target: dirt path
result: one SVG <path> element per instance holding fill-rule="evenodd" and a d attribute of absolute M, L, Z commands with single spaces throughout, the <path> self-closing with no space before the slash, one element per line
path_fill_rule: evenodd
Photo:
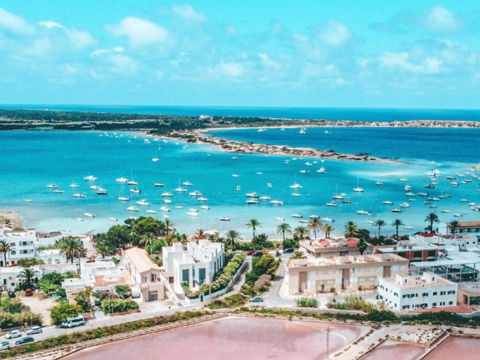
<path fill-rule="evenodd" d="M 32 312 L 36 313 L 41 315 L 44 326 L 48 326 L 51 325 L 50 310 L 53 307 L 57 305 L 57 302 L 52 298 L 41 299 L 35 296 L 29 297 L 21 297 L 20 299 L 23 304 L 29 307 Z"/>

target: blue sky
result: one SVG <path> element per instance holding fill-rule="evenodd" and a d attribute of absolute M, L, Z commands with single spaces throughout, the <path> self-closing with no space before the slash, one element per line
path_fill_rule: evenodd
<path fill-rule="evenodd" d="M 186 2 L 141 0 L 89 0 L 75 1 L 53 0 L 2 0 L 0 7 L 0 103 L 176 105 L 368 107 L 477 108 L 480 95 L 480 3 L 472 0 L 452 1 L 319 0 L 288 1 L 230 0 L 193 0 Z"/>

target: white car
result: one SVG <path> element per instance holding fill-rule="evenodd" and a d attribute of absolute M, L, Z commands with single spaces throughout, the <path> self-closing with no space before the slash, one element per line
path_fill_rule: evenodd
<path fill-rule="evenodd" d="M 2 350 L 6 350 L 10 349 L 10 343 L 8 341 L 4 341 L 0 343 L 0 351 Z"/>
<path fill-rule="evenodd" d="M 25 333 L 28 335 L 30 335 L 39 334 L 43 332 L 41 327 L 39 326 L 35 326 L 33 327 Z"/>
<path fill-rule="evenodd" d="M 6 336 L 5 337 L 5 338 L 9 339 L 18 338 L 16 337 L 21 337 L 22 335 L 22 333 L 18 330 L 15 330 L 8 332 Z"/>

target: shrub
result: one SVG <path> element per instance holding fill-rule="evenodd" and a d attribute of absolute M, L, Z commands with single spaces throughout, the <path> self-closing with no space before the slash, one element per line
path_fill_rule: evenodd
<path fill-rule="evenodd" d="M 280 261 L 275 259 L 272 255 L 268 254 L 260 257 L 255 257 L 252 261 L 252 268 L 246 275 L 245 281 L 248 285 L 253 286 L 260 276 L 264 274 L 274 276 L 279 265 Z"/>
<path fill-rule="evenodd" d="M 51 309 L 51 315 L 52 323 L 55 325 L 59 325 L 68 318 L 71 317 L 75 317 L 79 315 L 79 314 L 82 310 L 81 306 L 77 305 L 72 305 L 67 303 L 63 303 L 61 304 L 56 306 Z"/>
<path fill-rule="evenodd" d="M 375 309 L 373 305 L 364 300 L 363 298 L 351 296 L 347 296 L 344 303 L 338 302 L 329 302 L 327 305 L 328 308 L 331 308 L 343 310 L 359 310 L 364 312 L 369 313 Z"/>
<path fill-rule="evenodd" d="M 138 309 L 138 305 L 135 301 L 118 299 L 107 299 L 102 301 L 102 308 L 104 312 L 108 314 L 126 312 Z"/>
<path fill-rule="evenodd" d="M 5 329 L 23 326 L 24 324 L 35 325 L 42 325 L 41 316 L 33 313 L 24 311 L 20 313 L 7 313 L 2 311 L 0 314 L 0 328 Z"/>
<path fill-rule="evenodd" d="M 318 306 L 318 300 L 314 298 L 298 298 L 296 302 L 298 307 L 306 307 L 317 308 Z"/>
<path fill-rule="evenodd" d="M 115 291 L 118 296 L 122 299 L 125 299 L 130 297 L 131 288 L 127 285 L 115 285 Z"/>

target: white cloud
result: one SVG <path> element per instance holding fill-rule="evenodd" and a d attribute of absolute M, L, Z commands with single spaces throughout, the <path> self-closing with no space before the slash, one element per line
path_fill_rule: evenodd
<path fill-rule="evenodd" d="M 280 69 L 280 65 L 271 59 L 268 54 L 263 53 L 259 53 L 258 56 L 261 61 L 262 65 L 267 68 L 272 68 L 270 69 L 278 70 Z"/>
<path fill-rule="evenodd" d="M 221 74 L 229 77 L 233 77 L 235 78 L 240 76 L 244 74 L 245 70 L 245 68 L 241 63 L 235 62 L 227 62 L 225 63 L 221 63 L 218 65 L 218 69 L 221 73 Z"/>
<path fill-rule="evenodd" d="M 351 33 L 348 27 L 341 23 L 333 20 L 326 22 L 324 27 L 319 34 L 320 38 L 323 42 L 329 46 L 336 47 L 340 46 L 347 42 L 351 37 Z"/>
<path fill-rule="evenodd" d="M 451 32 L 455 31 L 460 30 L 462 26 L 462 22 L 460 18 L 456 15 L 445 8 L 441 6 L 436 6 L 431 8 L 429 12 L 424 16 L 423 20 L 423 24 L 429 29 L 433 31 L 444 32 Z"/>
<path fill-rule="evenodd" d="M 106 54 L 117 53 L 122 53 L 126 50 L 124 48 L 120 46 L 116 46 L 116 47 L 109 49 L 98 49 L 92 52 L 91 52 L 90 56 L 91 58 L 99 56 Z"/>
<path fill-rule="evenodd" d="M 31 34 L 35 31 L 32 26 L 26 22 L 26 20 L 21 17 L 11 13 L 0 7 L 0 28 L 8 31 L 14 34 Z"/>
<path fill-rule="evenodd" d="M 181 18 L 188 21 L 192 21 L 201 22 L 206 20 L 206 16 L 201 12 L 196 10 L 191 6 L 187 4 L 183 4 L 181 5 L 172 5 L 171 9 L 174 14 L 175 14 Z"/>
<path fill-rule="evenodd" d="M 57 30 L 61 31 L 66 35 L 73 46 L 78 49 L 83 49 L 91 46 L 95 44 L 96 40 L 87 32 L 78 30 L 73 28 L 67 28 L 60 24 L 54 21 L 43 21 L 38 23 L 40 26 L 51 30 Z"/>
<path fill-rule="evenodd" d="M 144 19 L 133 17 L 126 17 L 118 24 L 107 27 L 114 36 L 125 36 L 133 47 L 141 47 L 156 44 L 166 44 L 171 40 L 171 36 L 167 29 L 154 23 Z"/>
<path fill-rule="evenodd" d="M 418 73 L 433 74 L 439 73 L 441 69 L 442 61 L 436 57 L 428 57 L 420 61 L 413 62 L 409 53 L 407 52 L 400 52 L 396 53 L 392 52 L 384 52 L 379 58 L 380 66 L 390 68 L 395 68 L 403 70 L 414 73 Z"/>

